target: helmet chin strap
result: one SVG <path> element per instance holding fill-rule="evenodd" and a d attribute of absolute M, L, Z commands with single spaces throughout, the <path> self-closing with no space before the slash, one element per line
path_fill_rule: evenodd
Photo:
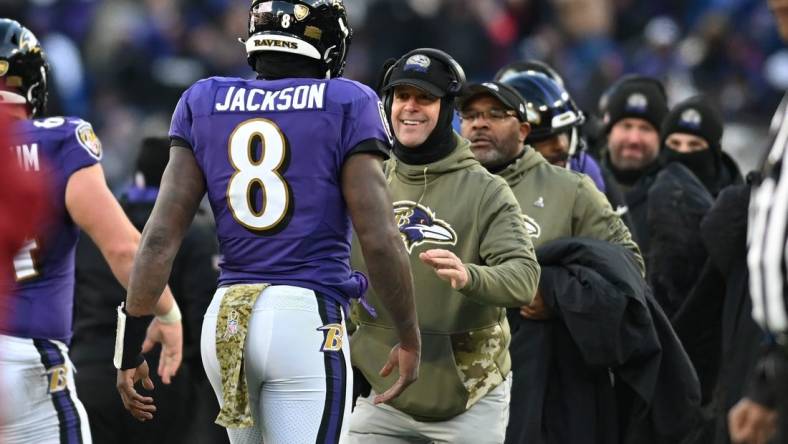
<path fill-rule="evenodd" d="M 570 142 L 568 154 L 568 159 L 570 159 L 576 154 L 579 143 L 578 142 L 579 137 L 578 136 L 578 132 L 576 127 L 572 127 L 570 134 Z M 571 169 L 571 161 L 567 161 L 565 168 L 567 169 Z"/>
<path fill-rule="evenodd" d="M 27 93 L 27 103 L 30 104 L 30 111 L 33 116 L 37 116 L 43 110 L 39 109 L 40 105 L 33 106 L 34 101 L 33 94 L 37 88 L 42 87 L 41 82 L 37 82 L 30 87 Z M 46 78 L 44 72 L 44 79 Z"/>

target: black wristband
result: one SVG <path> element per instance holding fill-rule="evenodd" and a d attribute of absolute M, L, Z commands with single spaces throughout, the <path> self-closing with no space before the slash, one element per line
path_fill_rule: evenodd
<path fill-rule="evenodd" d="M 125 307 L 121 307 L 119 311 L 118 329 L 116 341 L 115 362 L 115 367 L 121 370 L 126 370 L 138 367 L 144 360 L 141 351 L 147 328 L 152 319 L 152 316 L 135 317 L 130 315 L 126 312 Z M 123 321 L 121 321 L 121 313 L 123 316 Z M 121 334 L 122 336 L 122 341 L 119 340 Z"/>

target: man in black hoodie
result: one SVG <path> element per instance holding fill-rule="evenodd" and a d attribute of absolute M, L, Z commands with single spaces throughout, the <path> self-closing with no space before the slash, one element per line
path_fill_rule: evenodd
<path fill-rule="evenodd" d="M 678 162 L 687 167 L 701 182 L 712 196 L 716 197 L 723 188 L 729 185 L 742 183 L 743 179 L 737 165 L 729 155 L 722 151 L 721 144 L 723 132 L 722 115 L 702 96 L 694 96 L 676 105 L 667 115 L 662 125 L 661 136 L 664 147 L 661 154 L 665 163 Z"/>
<path fill-rule="evenodd" d="M 601 109 L 604 123 L 608 136 L 607 151 L 602 160 L 603 166 L 609 170 L 624 193 L 632 223 L 632 233 L 645 259 L 648 255 L 649 241 L 647 218 L 647 204 L 648 190 L 659 167 L 658 159 L 660 146 L 659 129 L 663 119 L 667 112 L 667 98 L 662 84 L 657 80 L 649 77 L 630 75 L 622 78 L 612 86 L 602 99 Z"/>
<path fill-rule="evenodd" d="M 662 126 L 661 137 L 663 147 L 659 155 L 660 170 L 650 183 L 647 202 L 647 217 L 650 248 L 647 263 L 648 278 L 657 299 L 668 316 L 672 318 L 686 299 L 696 283 L 709 254 L 701 239 L 700 222 L 711 207 L 716 197 L 724 187 L 735 184 L 741 184 L 743 180 L 735 163 L 721 148 L 723 121 L 716 109 L 702 97 L 698 96 L 686 100 L 675 106 L 665 118 Z M 697 328 L 705 325 L 696 323 Z"/>
<path fill-rule="evenodd" d="M 115 309 L 125 298 L 126 292 L 115 280 L 108 265 L 94 243 L 87 237 L 82 237 L 77 245 L 76 256 L 75 306 L 74 335 L 71 357 L 78 369 L 76 384 L 90 419 L 91 433 L 95 442 L 119 443 L 160 442 L 218 443 L 227 442 L 226 431 L 213 423 L 219 409 L 202 367 L 200 359 L 200 335 L 203 314 L 211 300 L 216 284 L 217 271 L 214 265 L 217 255 L 214 227 L 207 214 L 192 225 L 177 256 L 169 283 L 183 313 L 184 337 L 184 357 L 182 367 L 170 387 L 154 379 L 159 392 L 159 415 L 149 422 L 141 423 L 126 413 L 120 398 L 113 388 L 117 372 L 110 363 L 114 351 Z M 120 200 L 123 210 L 138 230 L 142 230 L 152 211 L 163 173 L 169 158 L 169 140 L 165 138 L 145 138 L 142 143 L 137 161 L 134 181 L 123 193 Z M 187 411 L 181 407 L 185 401 L 191 406 Z"/>

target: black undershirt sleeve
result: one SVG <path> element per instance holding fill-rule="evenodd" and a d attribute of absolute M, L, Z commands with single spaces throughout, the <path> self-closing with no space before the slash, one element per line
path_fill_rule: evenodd
<path fill-rule="evenodd" d="M 384 142 L 378 139 L 371 138 L 363 141 L 358 144 L 349 151 L 345 157 L 346 159 L 352 155 L 362 153 L 379 155 L 383 160 L 387 160 L 389 158 L 390 146 Z"/>
<path fill-rule="evenodd" d="M 192 148 L 189 142 L 182 138 L 176 136 L 172 136 L 171 138 L 170 136 L 170 147 L 182 147 L 191 150 Z"/>

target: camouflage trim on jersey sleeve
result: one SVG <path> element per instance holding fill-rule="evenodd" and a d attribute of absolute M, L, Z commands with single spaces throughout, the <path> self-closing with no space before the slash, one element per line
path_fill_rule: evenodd
<path fill-rule="evenodd" d="M 466 409 L 471 406 L 504 381 L 504 377 L 498 364 L 501 354 L 508 353 L 508 343 L 501 325 L 496 325 L 485 329 L 466 332 L 452 335 L 451 340 L 456 363 L 462 382 L 469 394 Z"/>
<path fill-rule="evenodd" d="M 254 305 L 259 295 L 271 284 L 238 284 L 230 287 L 223 297 L 220 306 L 216 327 L 216 354 L 220 366 L 223 398 L 224 403 L 215 423 L 228 428 L 244 428 L 254 426 L 254 421 L 250 411 L 248 392 L 243 364 L 244 360 L 244 346 L 249 322 Z"/>

